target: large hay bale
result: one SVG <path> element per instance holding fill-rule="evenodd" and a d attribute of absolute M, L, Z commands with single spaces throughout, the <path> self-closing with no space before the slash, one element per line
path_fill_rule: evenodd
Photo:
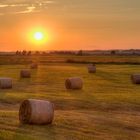
<path fill-rule="evenodd" d="M 77 77 L 74 77 L 66 79 L 65 84 L 66 88 L 69 89 L 82 89 L 83 85 L 83 80 L 81 78 Z"/>
<path fill-rule="evenodd" d="M 32 63 L 30 66 L 31 69 L 37 69 L 38 68 L 38 64 L 36 63 Z"/>
<path fill-rule="evenodd" d="M 8 89 L 12 88 L 12 79 L 10 78 L 0 78 L 0 88 L 3 89 Z"/>
<path fill-rule="evenodd" d="M 21 103 L 19 111 L 19 119 L 22 124 L 48 124 L 52 123 L 54 116 L 54 106 L 51 102 L 42 100 L 28 99 L 29 100 L 25 100 Z"/>
<path fill-rule="evenodd" d="M 131 77 L 132 82 L 135 84 L 140 84 L 140 74 L 132 74 Z"/>
<path fill-rule="evenodd" d="M 30 70 L 21 70 L 20 73 L 20 77 L 23 78 L 30 78 L 31 77 L 31 73 Z"/>
<path fill-rule="evenodd" d="M 96 66 L 93 64 L 89 64 L 88 67 L 88 72 L 91 73 L 96 73 Z"/>

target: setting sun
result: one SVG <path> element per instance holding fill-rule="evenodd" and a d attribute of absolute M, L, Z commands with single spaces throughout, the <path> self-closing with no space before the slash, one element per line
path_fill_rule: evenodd
<path fill-rule="evenodd" d="M 44 27 L 36 27 L 28 29 L 25 31 L 25 33 L 27 38 L 26 39 L 31 45 L 31 49 L 37 49 L 38 46 L 40 50 L 41 49 L 45 47 L 44 46 L 48 45 L 50 42 L 50 38 L 51 34 L 47 29 L 46 31 L 46 27 L 42 28 Z"/>
<path fill-rule="evenodd" d="M 44 38 L 44 34 L 41 32 L 35 32 L 34 35 L 34 39 L 39 41 L 43 39 Z"/>

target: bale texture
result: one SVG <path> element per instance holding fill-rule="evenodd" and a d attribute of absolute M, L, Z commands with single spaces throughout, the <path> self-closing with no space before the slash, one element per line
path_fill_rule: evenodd
<path fill-rule="evenodd" d="M 8 89 L 12 88 L 12 79 L 10 78 L 0 78 L 0 88 L 3 89 Z"/>
<path fill-rule="evenodd" d="M 32 69 L 37 69 L 38 68 L 38 64 L 36 63 L 32 63 L 30 67 Z"/>
<path fill-rule="evenodd" d="M 89 64 L 88 67 L 88 72 L 91 73 L 96 73 L 96 66 L 93 64 Z"/>
<path fill-rule="evenodd" d="M 21 70 L 20 73 L 20 77 L 23 78 L 30 78 L 31 77 L 31 73 L 30 70 Z"/>
<path fill-rule="evenodd" d="M 65 84 L 66 88 L 69 89 L 82 89 L 83 85 L 83 80 L 81 78 L 77 77 L 72 77 L 74 78 L 70 78 L 66 79 Z"/>
<path fill-rule="evenodd" d="M 48 124 L 52 123 L 54 116 L 54 107 L 52 103 L 51 102 L 42 100 L 28 99 L 29 100 L 25 100 L 21 103 L 19 111 L 19 119 L 22 124 Z"/>
<path fill-rule="evenodd" d="M 140 74 L 132 74 L 131 77 L 132 83 L 136 84 L 140 84 Z"/>

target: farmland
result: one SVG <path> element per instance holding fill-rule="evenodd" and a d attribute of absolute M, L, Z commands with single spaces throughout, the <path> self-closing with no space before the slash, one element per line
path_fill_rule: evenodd
<path fill-rule="evenodd" d="M 133 73 L 140 73 L 140 56 L 80 56 L 50 55 L 48 56 L 0 56 L 0 77 L 9 77 L 13 78 L 13 89 L 0 90 L 0 140 L 94 140 L 140 140 L 140 86 L 131 84 L 130 75 Z M 23 125 L 19 123 L 18 114 L 19 106 L 22 101 L 30 98 L 48 100 L 52 101 L 55 106 L 55 117 L 53 123 L 50 125 Z M 81 77 L 84 82 L 84 86 L 82 90 L 66 90 L 64 83 L 66 78 L 76 76 Z M 30 79 L 20 79 L 19 74 L 20 70 L 23 69 L 29 68 L 29 64 L 33 61 L 39 61 L 39 68 L 36 70 L 32 70 L 32 75 Z M 93 74 L 89 74 L 86 67 L 89 62 L 97 63 L 97 73 Z M 71 58 L 75 63 L 68 63 Z"/>
<path fill-rule="evenodd" d="M 85 63 L 90 63 L 92 62 L 98 64 L 140 64 L 140 56 L 136 55 L 95 55 L 91 56 L 89 55 L 85 56 L 69 55 L 63 55 L 53 54 L 50 54 L 46 55 L 34 55 L 28 56 L 20 55 L 22 56 L 14 55 L 8 55 L 6 56 L 0 55 L 0 65 L 13 64 L 17 65 L 18 64 L 29 64 L 33 61 L 37 61 L 41 64 L 52 63 Z"/>

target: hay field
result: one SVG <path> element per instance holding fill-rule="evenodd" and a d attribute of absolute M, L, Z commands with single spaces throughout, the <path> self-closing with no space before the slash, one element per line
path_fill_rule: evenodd
<path fill-rule="evenodd" d="M 133 85 L 130 80 L 130 74 L 140 72 L 140 65 L 97 65 L 97 74 L 88 74 L 85 64 L 50 63 L 40 64 L 38 70 L 32 70 L 32 78 L 28 79 L 20 79 L 19 74 L 20 70 L 28 67 L 27 64 L 14 65 L 10 65 L 8 61 L 7 65 L 0 65 L 0 77 L 9 77 L 13 78 L 13 89 L 5 90 L 0 89 L 0 140 L 140 140 L 140 85 Z M 45 125 L 41 126 L 33 125 L 20 125 L 18 118 L 18 113 L 19 105 L 23 99 L 29 99 L 27 98 L 44 99 L 52 101 L 55 105 L 55 117 L 52 125 Z M 84 88 L 81 90 L 72 91 L 74 90 L 66 90 L 64 84 L 66 78 L 75 76 L 79 76 L 83 78 L 84 82 Z"/>
<path fill-rule="evenodd" d="M 72 63 L 91 63 L 91 62 L 99 64 L 140 64 L 140 56 L 136 55 L 95 55 L 91 56 L 89 55 L 85 56 L 69 55 L 51 54 L 48 54 L 44 55 L 37 55 L 25 56 L 11 55 L 3 56 L 5 55 L 0 55 L 0 65 L 11 64 L 29 64 L 33 61 L 37 61 L 41 63 L 41 64 L 52 63 L 65 63 L 63 62 Z"/>

